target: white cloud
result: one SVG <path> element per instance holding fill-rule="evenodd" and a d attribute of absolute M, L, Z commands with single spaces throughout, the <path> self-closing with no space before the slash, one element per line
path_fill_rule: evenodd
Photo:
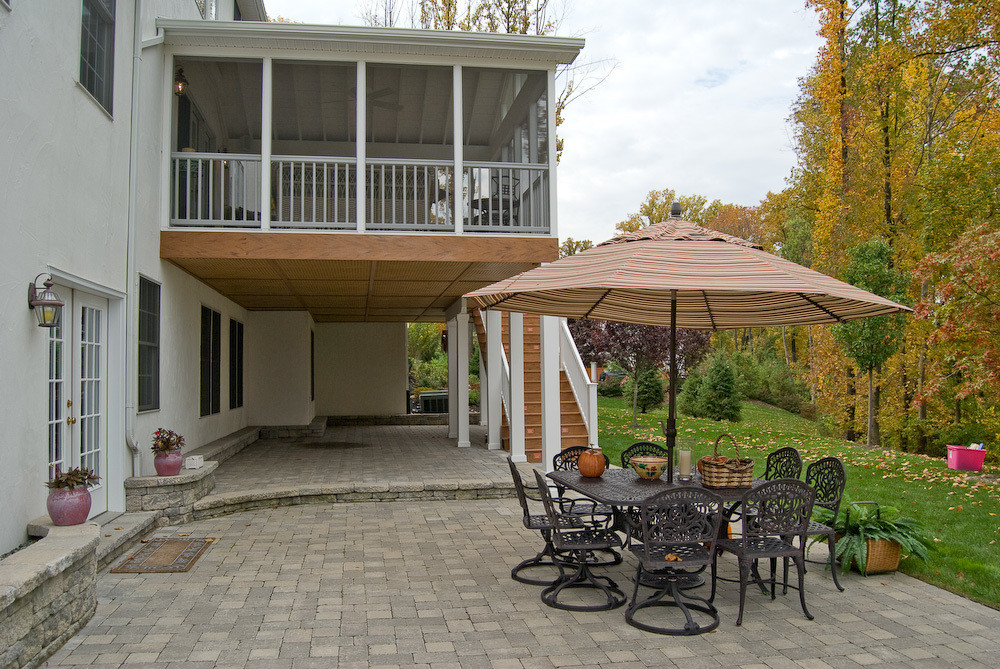
<path fill-rule="evenodd" d="M 699 194 L 711 199 L 754 205 L 770 190 L 780 190 L 795 161 L 786 120 L 798 92 L 797 80 L 808 73 L 820 43 L 815 15 L 798 0 L 615 0 L 567 0 L 567 15 L 559 34 L 584 36 L 588 42 L 580 58 L 589 62 L 613 57 L 620 65 L 605 83 L 569 107 L 559 131 L 566 147 L 558 171 L 559 237 L 589 238 L 598 243 L 614 234 L 614 225 L 636 209 L 650 189 L 670 187 L 682 194 Z M 302 22 L 358 24 L 353 0 L 265 0 L 269 13 Z"/>

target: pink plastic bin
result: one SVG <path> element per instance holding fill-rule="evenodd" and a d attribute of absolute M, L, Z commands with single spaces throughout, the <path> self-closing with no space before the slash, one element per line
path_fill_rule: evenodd
<path fill-rule="evenodd" d="M 978 450 L 956 445 L 947 445 L 948 450 L 947 463 L 949 469 L 967 471 L 979 471 L 982 469 L 986 453 L 986 450 Z"/>

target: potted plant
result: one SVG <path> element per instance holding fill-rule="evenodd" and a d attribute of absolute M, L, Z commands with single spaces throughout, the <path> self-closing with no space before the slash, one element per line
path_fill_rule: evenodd
<path fill-rule="evenodd" d="M 842 506 L 834 525 L 837 538 L 835 549 L 843 571 L 848 571 L 853 565 L 862 575 L 896 570 L 903 552 L 925 561 L 928 557 L 928 541 L 921 525 L 914 519 L 901 516 L 899 510 L 893 507 L 881 506 L 876 502 L 865 501 L 861 502 L 849 502 Z M 816 520 L 829 523 L 830 515 L 828 511 L 825 519 L 818 512 Z"/>
<path fill-rule="evenodd" d="M 89 486 L 98 483 L 100 479 L 92 470 L 78 467 L 62 472 L 57 466 L 52 478 L 45 484 L 49 489 L 46 505 L 49 516 L 55 526 L 77 525 L 87 521 L 92 502 Z"/>
<path fill-rule="evenodd" d="M 181 450 L 184 444 L 184 437 L 171 430 L 160 428 L 153 433 L 152 445 L 151 449 L 154 454 L 154 466 L 158 476 L 173 476 L 178 474 L 183 464 L 183 459 Z"/>

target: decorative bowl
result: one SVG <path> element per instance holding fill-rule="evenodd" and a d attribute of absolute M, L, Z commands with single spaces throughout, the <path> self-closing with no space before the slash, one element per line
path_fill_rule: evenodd
<path fill-rule="evenodd" d="M 669 463 L 669 459 L 661 456 L 635 456 L 629 461 L 640 478 L 648 480 L 658 479 L 666 469 Z"/>

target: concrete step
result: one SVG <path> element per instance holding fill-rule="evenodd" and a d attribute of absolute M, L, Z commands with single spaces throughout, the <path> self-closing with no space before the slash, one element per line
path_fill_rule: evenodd
<path fill-rule="evenodd" d="M 150 511 L 149 512 L 111 513 L 101 514 L 91 520 L 100 524 L 100 536 L 97 551 L 98 571 L 105 569 L 119 557 L 127 552 L 144 537 L 159 526 L 158 519 L 161 513 Z"/>

